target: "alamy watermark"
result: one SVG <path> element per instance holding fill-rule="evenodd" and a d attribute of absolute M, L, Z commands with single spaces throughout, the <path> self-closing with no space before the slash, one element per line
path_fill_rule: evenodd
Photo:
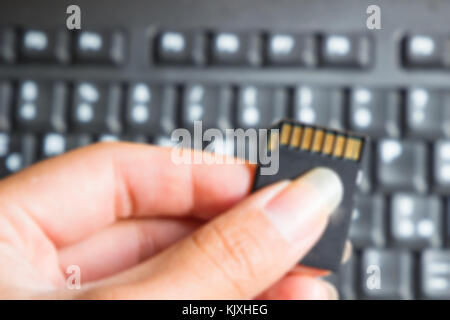
<path fill-rule="evenodd" d="M 372 30 L 377 29 L 377 30 L 381 29 L 381 8 L 377 5 L 369 5 L 366 10 L 366 13 L 369 15 L 366 20 L 366 25 L 369 30 Z"/>
<path fill-rule="evenodd" d="M 369 265 L 366 270 L 367 277 L 366 281 L 366 285 L 369 290 L 376 290 L 381 289 L 381 268 L 377 265 Z"/>
<path fill-rule="evenodd" d="M 194 121 L 193 134 L 188 130 L 184 128 L 179 128 L 174 130 L 171 135 L 171 140 L 175 145 L 172 150 L 171 159 L 175 164 L 232 164 L 248 162 L 261 165 L 261 175 L 273 175 L 277 173 L 279 169 L 279 150 L 277 141 L 273 142 L 270 152 L 267 147 L 268 141 L 268 129 L 226 129 L 224 132 L 216 128 L 211 128 L 203 131 L 202 121 Z M 270 132 L 277 136 L 279 129 L 271 129 Z M 207 151 L 205 152 L 194 152 L 193 149 Z"/>
<path fill-rule="evenodd" d="M 66 25 L 69 30 L 77 30 L 81 29 L 81 8 L 77 5 L 69 5 L 66 10 L 66 13 L 69 15 L 66 20 Z"/>
<path fill-rule="evenodd" d="M 66 287 L 71 290 L 80 290 L 81 288 L 81 268 L 77 265 L 69 265 L 66 269 L 66 274 L 68 275 L 66 279 Z"/>

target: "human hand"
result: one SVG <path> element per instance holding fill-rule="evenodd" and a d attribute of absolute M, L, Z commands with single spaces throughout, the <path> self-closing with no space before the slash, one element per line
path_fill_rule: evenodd
<path fill-rule="evenodd" d="M 327 224 L 328 216 L 342 199 L 342 186 L 337 175 L 327 169 L 316 169 L 292 182 L 282 181 L 248 196 L 255 168 L 250 165 L 176 165 L 172 162 L 170 149 L 123 143 L 104 143 L 85 148 L 42 162 L 0 182 L 0 298 L 163 299 L 336 299 L 336 290 L 329 284 L 317 277 L 321 272 L 295 265 L 317 241 Z M 81 269 L 81 290 L 69 290 L 66 285 L 66 267 L 76 264 Z"/>

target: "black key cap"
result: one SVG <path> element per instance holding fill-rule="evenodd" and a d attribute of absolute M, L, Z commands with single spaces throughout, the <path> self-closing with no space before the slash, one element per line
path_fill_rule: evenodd
<path fill-rule="evenodd" d="M 433 168 L 433 176 L 435 185 L 437 190 L 448 193 L 450 190 L 450 140 L 439 140 L 435 142 L 433 149 L 434 154 L 433 161 L 434 159 Z"/>
<path fill-rule="evenodd" d="M 331 34 L 322 36 L 320 53 L 321 63 L 326 66 L 333 67 L 345 67 L 366 68 L 370 66 L 372 62 L 372 39 L 368 36 L 355 34 L 351 35 L 337 34 Z"/>
<path fill-rule="evenodd" d="M 69 34 L 64 30 L 44 30 L 30 29 L 23 31 L 20 48 L 20 56 L 23 61 L 40 63 L 45 62 L 64 63 L 68 63 L 70 59 L 70 43 Z"/>
<path fill-rule="evenodd" d="M 119 133 L 121 130 L 120 113 L 121 99 L 121 88 L 119 84 L 111 84 L 88 82 L 79 82 L 75 87 L 73 96 L 72 115 L 72 125 L 76 131 L 85 133 L 100 133 L 104 132 Z"/>
<path fill-rule="evenodd" d="M 400 137 L 400 126 L 401 116 L 400 112 L 401 104 L 399 92 L 380 89 L 372 89 L 360 87 L 351 90 L 350 95 L 349 123 L 351 129 L 359 132 L 363 132 L 373 137 L 389 136 L 396 137 Z"/>
<path fill-rule="evenodd" d="M 443 55 L 444 51 L 443 44 L 445 40 L 438 36 L 418 34 L 416 35 L 409 35 L 404 39 L 403 48 L 403 55 L 404 63 L 407 67 L 418 68 L 443 67 Z"/>
<path fill-rule="evenodd" d="M 277 33 L 273 33 L 268 36 L 266 51 L 266 60 L 269 65 L 280 66 L 294 66 L 315 67 L 317 64 L 318 53 L 317 52 L 317 42 L 314 35 Z"/>
<path fill-rule="evenodd" d="M 390 229 L 392 241 L 396 246 L 414 249 L 420 249 L 431 246 L 439 246 L 442 242 L 442 204 L 439 198 L 435 196 L 423 196 L 405 193 L 399 193 L 393 195 L 391 202 L 391 218 Z"/>
<path fill-rule="evenodd" d="M 361 292 L 364 298 L 369 299 L 413 299 L 412 277 L 413 273 L 412 257 L 407 251 L 368 249 L 363 252 L 361 264 Z"/>
<path fill-rule="evenodd" d="M 445 224 L 443 229 L 444 231 L 444 241 L 447 246 L 450 246 L 450 198 L 447 198 L 446 201 L 446 207 L 445 218 L 446 224 Z"/>
<path fill-rule="evenodd" d="M 362 160 L 362 175 L 360 180 L 357 186 L 361 192 L 366 193 L 370 192 L 373 187 L 373 164 L 374 160 L 372 156 L 373 154 L 373 144 L 371 141 L 367 141 Z"/>
<path fill-rule="evenodd" d="M 118 136 L 119 135 L 109 134 L 102 134 L 98 136 L 97 141 L 100 142 L 117 142 L 122 140 L 122 137 Z"/>
<path fill-rule="evenodd" d="M 238 94 L 237 115 L 237 124 L 239 128 L 266 128 L 276 121 L 286 116 L 287 112 L 287 93 L 284 89 L 280 88 L 257 87 L 253 86 L 245 86 L 240 89 Z"/>
<path fill-rule="evenodd" d="M 416 88 L 414 89 L 408 90 L 407 94 L 406 109 L 406 125 L 408 132 L 411 136 L 421 137 L 436 138 L 443 134 L 443 119 L 445 119 L 444 109 L 449 107 L 444 104 L 445 94 L 437 90 L 429 90 L 422 88 Z"/>
<path fill-rule="evenodd" d="M 165 134 L 170 135 L 173 130 L 177 127 L 176 121 L 177 117 L 176 110 L 176 89 L 172 86 L 162 86 L 140 82 L 132 84 L 129 88 L 127 96 L 126 119 L 127 131 L 133 133 L 146 135 L 147 134 L 155 135 L 160 134 Z"/>
<path fill-rule="evenodd" d="M 353 213 L 349 236 L 353 245 L 357 248 L 371 247 L 375 246 L 380 247 L 385 245 L 385 231 L 386 208 L 384 198 L 380 195 L 357 195 L 355 202 L 355 208 Z"/>
<path fill-rule="evenodd" d="M 304 85 L 297 88 L 294 94 L 294 118 L 306 123 L 315 124 L 340 129 L 344 128 L 344 113 L 343 109 L 344 103 L 344 95 L 343 91 L 338 89 L 321 88 Z"/>
<path fill-rule="evenodd" d="M 450 299 L 450 250 L 445 250 L 431 249 L 423 252 L 421 258 L 421 297 L 429 299 Z"/>
<path fill-rule="evenodd" d="M 378 154 L 377 169 L 377 178 L 381 188 L 385 190 L 394 190 L 399 189 L 424 192 L 428 189 L 428 165 L 427 150 L 425 145 L 419 142 L 409 141 L 403 141 L 391 139 L 384 139 L 379 142 L 377 149 Z"/>
<path fill-rule="evenodd" d="M 42 145 L 42 156 L 46 158 L 49 157 L 59 155 L 65 152 L 66 150 L 66 139 L 63 135 L 56 133 L 48 133 L 50 134 L 46 134 L 43 138 Z"/>
<path fill-rule="evenodd" d="M 14 135 L 12 136 L 4 133 L 0 133 L 0 178 L 5 177 L 22 169 L 32 164 L 35 159 L 36 154 L 35 153 L 35 137 L 27 135 L 22 137 Z"/>
<path fill-rule="evenodd" d="M 220 87 L 206 86 L 198 84 L 194 84 L 186 87 L 183 93 L 182 116 L 181 114 L 183 128 L 193 129 L 194 121 L 202 121 L 202 129 L 205 130 L 211 128 L 221 129 L 223 131 L 226 129 L 232 128 L 232 92 L 230 87 Z"/>
<path fill-rule="evenodd" d="M 75 50 L 75 60 L 80 63 L 104 64 L 107 65 L 121 66 L 125 63 L 127 52 L 127 46 L 125 34 L 121 31 L 116 30 L 112 31 L 83 31 L 77 32 Z"/>
<path fill-rule="evenodd" d="M 262 46 L 260 36 L 256 34 L 242 33 L 221 32 L 213 35 L 211 53 L 212 63 L 220 65 L 242 65 L 259 66 L 262 61 Z"/>
<path fill-rule="evenodd" d="M 5 132 L 11 130 L 11 109 L 13 94 L 12 85 L 8 82 L 4 81 L 0 81 L 0 132 Z"/>
<path fill-rule="evenodd" d="M 12 28 L 4 27 L 6 28 L 0 28 L 0 64 L 10 64 L 15 62 L 17 57 L 16 54 L 16 34 Z"/>
<path fill-rule="evenodd" d="M 170 147 L 174 146 L 178 144 L 178 141 L 175 141 L 171 139 L 171 136 L 165 135 L 159 135 L 155 137 L 152 142 L 157 145 L 166 147 Z"/>
<path fill-rule="evenodd" d="M 206 46 L 205 35 L 199 32 L 188 32 L 170 31 L 168 30 L 161 33 L 157 36 L 155 45 L 156 55 L 156 59 L 158 63 L 165 64 L 192 65 L 202 65 L 206 63 Z"/>
<path fill-rule="evenodd" d="M 127 101 L 126 118 L 127 130 L 132 132 L 153 133 L 159 119 L 159 107 L 161 103 L 161 90 L 160 86 L 152 85 L 145 83 L 134 83 L 128 88 Z"/>
<path fill-rule="evenodd" d="M 64 135 L 57 133 L 49 133 L 43 136 L 42 143 L 41 157 L 46 158 L 59 155 L 71 150 L 87 145 L 91 143 L 91 138 L 87 135 Z"/>
<path fill-rule="evenodd" d="M 18 89 L 17 106 L 15 109 L 15 117 L 18 127 L 23 130 L 41 132 L 52 130 L 63 132 L 66 130 L 66 115 L 68 91 L 66 85 L 62 82 L 39 82 L 32 80 L 27 80 L 20 83 Z"/>

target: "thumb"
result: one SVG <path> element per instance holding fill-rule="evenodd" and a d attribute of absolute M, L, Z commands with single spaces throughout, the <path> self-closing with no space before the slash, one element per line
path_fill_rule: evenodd
<path fill-rule="evenodd" d="M 184 299 L 248 299 L 253 298 L 272 285 L 294 266 L 312 247 L 319 238 L 327 224 L 329 215 L 340 203 L 343 192 L 342 185 L 337 175 L 329 169 L 318 168 L 291 182 L 283 181 L 265 188 L 250 196 L 235 207 L 204 226 L 183 240 L 144 264 L 120 276 L 127 281 L 128 285 L 111 285 L 107 292 L 117 298 Z"/>

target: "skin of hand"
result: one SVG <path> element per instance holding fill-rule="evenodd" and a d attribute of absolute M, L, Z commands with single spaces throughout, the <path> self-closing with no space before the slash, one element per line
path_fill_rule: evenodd
<path fill-rule="evenodd" d="M 172 162 L 170 149 L 129 143 L 102 143 L 74 151 L 42 162 L 0 181 L 0 298 L 11 299 L 336 299 L 337 293 L 333 286 L 320 278 L 325 273 L 297 265 L 297 261 L 306 254 L 320 237 L 327 223 L 329 215 L 341 201 L 343 190 L 338 176 L 332 170 L 321 168 L 315 169 L 293 181 L 282 181 L 249 195 L 255 168 L 248 164 L 185 164 L 177 165 Z M 81 289 L 70 289 L 67 284 L 67 267 L 77 265 L 81 273 Z"/>

